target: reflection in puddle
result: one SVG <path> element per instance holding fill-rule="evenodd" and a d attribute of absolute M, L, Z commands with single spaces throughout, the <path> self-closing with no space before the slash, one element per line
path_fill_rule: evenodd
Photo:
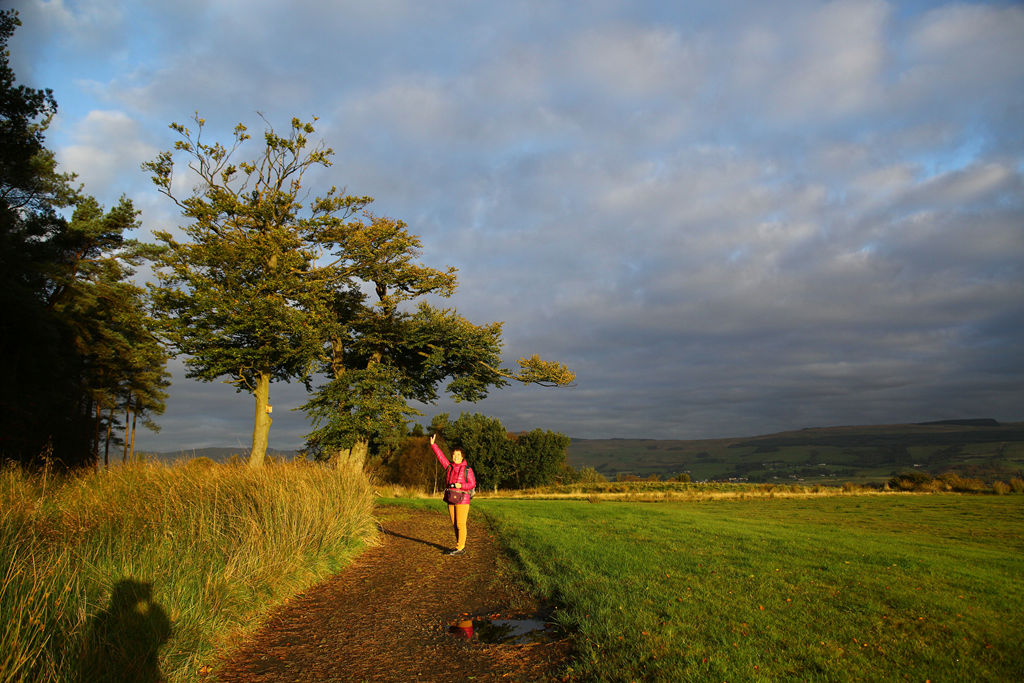
<path fill-rule="evenodd" d="M 473 621 L 468 619 L 466 620 L 462 620 L 450 626 L 449 631 L 451 634 L 462 637 L 468 640 L 472 639 L 474 632 Z"/>
<path fill-rule="evenodd" d="M 555 639 L 554 624 L 547 622 L 538 615 L 528 618 L 511 618 L 503 619 L 483 617 L 465 617 L 449 624 L 448 632 L 460 639 L 475 640 L 484 643 L 493 644 L 546 642 Z"/>

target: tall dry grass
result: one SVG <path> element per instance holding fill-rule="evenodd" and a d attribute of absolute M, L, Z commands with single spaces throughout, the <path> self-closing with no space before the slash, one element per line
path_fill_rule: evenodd
<path fill-rule="evenodd" d="M 0 681 L 132 680 L 158 675 L 172 681 L 193 680 L 275 604 L 343 566 L 360 546 L 376 538 L 372 492 L 363 478 L 312 464 L 275 464 L 258 471 L 200 461 L 175 465 L 144 464 L 61 478 L 9 469 L 0 472 Z"/>

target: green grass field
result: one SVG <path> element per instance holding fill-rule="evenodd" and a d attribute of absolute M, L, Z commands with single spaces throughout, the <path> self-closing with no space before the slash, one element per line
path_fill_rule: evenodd
<path fill-rule="evenodd" d="M 571 674 L 585 680 L 627 681 L 790 680 L 1017 680 L 1024 669 L 1024 597 L 1020 591 L 1024 568 L 1024 496 L 905 495 L 646 503 L 591 503 L 572 501 L 480 500 L 473 506 L 493 520 L 495 527 L 541 595 L 559 606 L 560 623 L 577 635 L 578 655 Z"/>

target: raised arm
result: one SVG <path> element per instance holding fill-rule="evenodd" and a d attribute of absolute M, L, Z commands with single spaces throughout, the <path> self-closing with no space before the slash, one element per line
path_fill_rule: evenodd
<path fill-rule="evenodd" d="M 430 445 L 432 450 L 442 466 L 445 468 L 449 467 L 450 463 L 439 446 L 436 443 L 436 434 L 430 436 Z"/>

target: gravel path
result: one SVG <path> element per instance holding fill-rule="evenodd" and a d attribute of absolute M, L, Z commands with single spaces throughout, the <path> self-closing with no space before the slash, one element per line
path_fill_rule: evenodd
<path fill-rule="evenodd" d="M 225 683 L 296 681 L 549 681 L 567 662 L 572 647 L 568 639 L 548 639 L 543 642 L 490 644 L 479 641 L 480 629 L 472 640 L 448 632 L 461 618 L 488 617 L 493 619 L 526 618 L 537 614 L 538 604 L 500 572 L 505 563 L 483 517 L 470 511 L 468 552 L 460 556 L 443 555 L 454 541 L 446 510 L 440 502 L 435 510 L 427 511 L 396 507 L 378 507 L 378 518 L 384 531 L 382 545 L 368 549 L 342 572 L 289 601 L 267 619 L 253 637 L 218 667 L 218 678 Z"/>

